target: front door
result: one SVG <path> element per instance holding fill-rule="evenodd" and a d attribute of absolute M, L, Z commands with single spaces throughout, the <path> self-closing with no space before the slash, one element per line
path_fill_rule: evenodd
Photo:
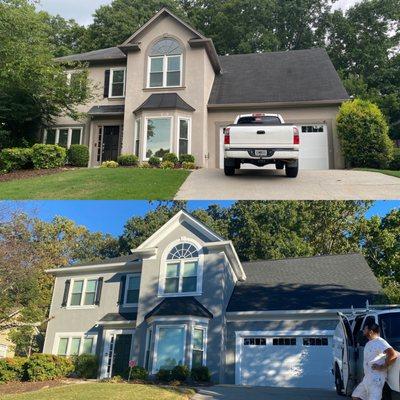
<path fill-rule="evenodd" d="M 128 334 L 120 334 L 116 335 L 113 361 L 112 376 L 123 376 L 128 371 L 130 358 L 130 354 L 132 339 L 132 335 Z"/>
<path fill-rule="evenodd" d="M 120 139 L 120 126 L 103 126 L 103 141 L 102 158 L 102 162 L 107 161 L 117 161 L 119 153 Z"/>

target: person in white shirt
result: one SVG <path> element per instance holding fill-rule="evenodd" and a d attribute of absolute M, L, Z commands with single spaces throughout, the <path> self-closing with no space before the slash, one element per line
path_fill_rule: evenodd
<path fill-rule="evenodd" d="M 378 325 L 374 323 L 365 325 L 363 332 L 368 341 L 364 349 L 364 361 L 363 365 L 364 369 L 364 377 L 361 383 L 356 388 L 352 394 L 352 400 L 381 400 L 383 389 L 387 376 L 387 369 L 393 364 L 397 358 L 397 352 L 391 347 L 387 341 L 380 337 L 380 329 Z"/>

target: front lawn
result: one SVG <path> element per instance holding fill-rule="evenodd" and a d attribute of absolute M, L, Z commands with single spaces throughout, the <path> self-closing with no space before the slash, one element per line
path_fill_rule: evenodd
<path fill-rule="evenodd" d="M 157 386 L 147 385 L 126 384 L 116 383 L 84 383 L 48 389 L 43 389 L 38 391 L 21 394 L 3 396 L 2 399 L 7 400 L 79 400 L 90 400 L 94 399 L 99 400 L 155 400 L 187 400 L 195 392 L 187 389 L 183 391 L 171 388 L 162 388 Z"/>
<path fill-rule="evenodd" d="M 393 170 L 389 170 L 366 168 L 357 168 L 357 170 L 366 171 L 376 172 L 392 176 L 399 178 L 400 178 L 400 171 Z"/>
<path fill-rule="evenodd" d="M 42 200 L 49 199 L 92 199 L 96 200 L 111 199 L 119 200 L 132 199 L 165 200 L 172 200 L 180 187 L 190 173 L 186 170 L 173 170 L 126 168 L 107 169 L 103 168 L 91 168 L 62 172 L 52 175 L 16 180 L 5 182 L 0 182 L 0 199 L 17 199 L 21 200 L 30 199 L 38 199 Z"/>

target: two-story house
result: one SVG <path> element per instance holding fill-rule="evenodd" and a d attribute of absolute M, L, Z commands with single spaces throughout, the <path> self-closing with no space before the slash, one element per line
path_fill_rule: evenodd
<path fill-rule="evenodd" d="M 203 364 L 211 370 L 213 382 L 254 385 L 333 388 L 332 365 L 332 343 L 334 330 L 337 324 L 337 311 L 365 307 L 366 301 L 372 302 L 382 289 L 362 255 L 354 254 L 299 258 L 271 261 L 241 262 L 231 241 L 224 239 L 186 212 L 180 211 L 170 220 L 128 256 L 49 270 L 55 278 L 54 290 L 44 348 L 44 352 L 66 356 L 85 353 L 97 354 L 100 362 L 99 377 L 104 378 L 121 374 L 127 370 L 129 360 L 133 359 L 152 375 L 162 368 L 171 368 L 177 365 L 198 366 Z"/>
<path fill-rule="evenodd" d="M 89 78 L 94 88 L 94 97 L 89 104 L 82 105 L 78 109 L 87 116 L 78 122 L 66 117 L 57 118 L 54 126 L 43 131 L 43 143 L 56 144 L 68 147 L 72 144 L 85 144 L 89 146 L 91 167 L 107 160 L 116 160 L 119 154 L 135 154 L 144 162 L 152 155 L 161 156 L 166 152 L 173 152 L 179 155 L 189 153 L 193 154 L 199 167 L 223 167 L 223 128 L 234 121 L 237 114 L 259 112 L 281 113 L 286 122 L 296 123 L 300 128 L 301 136 L 300 164 L 302 169 L 326 169 L 344 167 L 336 131 L 335 118 L 340 104 L 349 97 L 340 80 L 325 50 L 316 48 L 307 50 L 236 55 L 218 56 L 211 39 L 207 38 L 169 11 L 163 8 L 122 44 L 115 47 L 59 58 L 62 63 L 81 62 L 88 65 Z"/>

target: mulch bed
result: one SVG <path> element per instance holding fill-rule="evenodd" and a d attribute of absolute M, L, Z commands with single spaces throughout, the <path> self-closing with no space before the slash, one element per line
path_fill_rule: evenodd
<path fill-rule="evenodd" d="M 0 384 L 0 396 L 10 394 L 16 394 L 36 391 L 41 389 L 58 387 L 73 384 L 81 383 L 85 381 L 74 379 L 63 379 L 59 380 L 55 380 L 39 382 L 11 382 L 3 384 Z"/>
<path fill-rule="evenodd" d="M 64 167 L 62 168 L 51 169 L 31 170 L 19 170 L 4 174 L 0 174 L 0 182 L 4 182 L 28 178 L 37 177 L 55 174 L 62 172 L 74 170 L 77 168 L 69 167 Z"/>

